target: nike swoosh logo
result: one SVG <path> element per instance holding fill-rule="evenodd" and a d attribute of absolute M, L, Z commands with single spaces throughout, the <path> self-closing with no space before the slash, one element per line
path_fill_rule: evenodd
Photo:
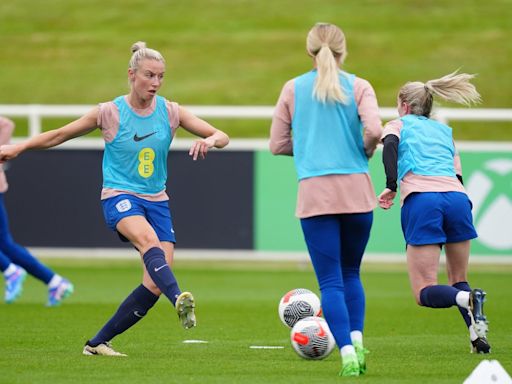
<path fill-rule="evenodd" d="M 144 316 L 142 315 L 137 311 L 134 311 L 133 314 L 138 317 L 141 318 Z"/>
<path fill-rule="evenodd" d="M 134 136 L 133 139 L 136 143 L 137 142 L 141 141 L 155 134 L 157 132 L 153 132 L 142 136 L 138 136 L 136 132 Z"/>
<path fill-rule="evenodd" d="M 320 323 L 320 322 L 317 321 L 317 324 L 319 328 L 319 332 L 318 330 L 317 336 L 321 337 L 325 337 L 326 336 L 326 332 Z"/>
<path fill-rule="evenodd" d="M 154 272 L 157 272 L 163 268 L 167 266 L 167 264 L 165 264 L 159 267 L 155 267 L 154 269 Z"/>

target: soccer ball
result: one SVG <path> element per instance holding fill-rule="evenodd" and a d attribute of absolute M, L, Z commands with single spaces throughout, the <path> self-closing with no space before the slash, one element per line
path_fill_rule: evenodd
<path fill-rule="evenodd" d="M 281 298 L 278 309 L 279 316 L 281 320 L 287 327 L 291 328 L 301 319 L 311 316 L 321 316 L 321 308 L 320 301 L 317 295 L 308 289 L 298 288 L 300 289 L 295 289 L 288 292 Z"/>
<path fill-rule="evenodd" d="M 291 332 L 291 343 L 293 348 L 298 355 L 305 359 L 311 359 L 318 360 L 327 357 L 332 351 L 335 345 L 335 340 L 325 320 L 319 317 L 308 317 L 297 322 Z"/>

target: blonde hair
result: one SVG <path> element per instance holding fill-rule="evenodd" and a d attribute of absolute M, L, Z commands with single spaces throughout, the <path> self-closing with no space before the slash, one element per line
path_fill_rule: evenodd
<path fill-rule="evenodd" d="M 147 48 L 146 43 L 142 41 L 138 41 L 132 45 L 131 50 L 132 54 L 131 58 L 129 62 L 129 68 L 135 71 L 137 70 L 141 61 L 145 59 L 150 59 L 155 60 L 161 62 L 165 64 L 165 60 L 161 54 L 157 51 L 151 48 Z"/>
<path fill-rule="evenodd" d="M 433 106 L 433 96 L 436 95 L 447 101 L 451 101 L 468 106 L 481 102 L 481 97 L 475 87 L 470 81 L 476 75 L 463 73 L 457 74 L 458 70 L 439 79 L 430 80 L 424 83 L 420 82 L 407 82 L 400 90 L 398 96 L 400 102 L 404 102 L 410 106 L 412 114 L 429 117 Z"/>
<path fill-rule="evenodd" d="M 347 54 L 345 37 L 341 29 L 332 24 L 326 23 L 317 23 L 309 32 L 307 38 L 307 51 L 315 60 L 318 73 L 313 92 L 313 97 L 322 102 L 335 102 L 346 103 L 347 97 L 342 88 L 340 83 L 339 76 L 340 71 L 339 65 L 343 63 Z"/>

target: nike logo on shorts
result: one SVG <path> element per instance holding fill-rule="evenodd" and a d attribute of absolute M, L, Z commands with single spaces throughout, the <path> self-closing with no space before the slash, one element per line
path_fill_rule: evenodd
<path fill-rule="evenodd" d="M 136 132 L 134 136 L 133 139 L 136 143 L 137 142 L 141 141 L 155 134 L 157 132 L 153 132 L 142 136 L 138 136 Z"/>

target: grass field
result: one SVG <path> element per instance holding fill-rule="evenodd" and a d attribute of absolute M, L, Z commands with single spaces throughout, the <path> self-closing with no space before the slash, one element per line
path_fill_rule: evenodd
<path fill-rule="evenodd" d="M 184 105 L 274 105 L 285 81 L 310 69 L 312 64 L 305 52 L 306 34 L 315 22 L 326 21 L 339 24 L 347 36 L 348 54 L 345 69 L 371 81 L 382 107 L 394 107 L 398 88 L 407 81 L 433 79 L 457 69 L 478 74 L 475 82 L 483 97 L 482 107 L 510 108 L 512 104 L 512 76 L 509 59 L 512 55 L 512 2 L 508 0 L 425 1 L 421 0 L 324 0 L 320 3 L 303 0 L 196 0 L 192 1 L 158 0 L 148 2 L 140 0 L 51 0 L 40 2 L 29 0 L 12 0 L 0 2 L 0 35 L 3 43 L 0 64 L 1 104 L 96 104 L 127 92 L 126 72 L 131 44 L 141 39 L 163 53 L 167 60 L 166 79 L 160 93 Z M 454 125 L 456 140 L 512 140 L 512 123 L 497 124 L 467 123 Z M 255 121 L 216 121 L 217 126 L 235 137 L 268 137 L 269 121 Z M 26 132 L 26 119 L 17 119 L 19 136 Z M 61 122 L 46 121 L 43 129 L 53 128 Z"/>
<path fill-rule="evenodd" d="M 52 259 L 47 262 L 75 283 L 76 293 L 59 308 L 44 308 L 46 289 L 32 278 L 27 279 L 24 295 L 13 305 L 0 304 L 2 323 L 0 330 L 0 383 L 309 383 L 343 382 L 348 383 L 461 383 L 484 357 L 496 359 L 512 374 L 512 333 L 510 297 L 512 267 L 474 265 L 470 274 L 473 285 L 485 288 L 488 294 L 486 312 L 490 321 L 490 341 L 493 347 L 492 356 L 469 355 L 468 338 L 457 309 L 431 310 L 415 306 L 409 290 L 404 265 L 364 264 L 363 279 L 367 294 L 366 346 L 371 350 L 368 360 L 369 369 L 366 376 L 352 379 L 338 378 L 339 356 L 335 351 L 324 361 L 307 361 L 299 358 L 289 345 L 289 332 L 278 320 L 277 305 L 281 295 L 292 288 L 305 287 L 318 292 L 310 265 L 286 263 L 241 263 L 176 261 L 175 272 L 182 287 L 194 292 L 197 302 L 198 328 L 186 331 L 181 329 L 173 309 L 163 298 L 136 327 L 114 339 L 116 349 L 129 354 L 128 358 L 113 358 L 82 356 L 81 349 L 85 340 L 93 335 L 115 310 L 120 302 L 139 283 L 140 269 L 136 261 L 69 261 Z M 284 346 L 284 349 L 270 350 L 249 349 L 251 345 Z M 206 340 L 209 344 L 183 344 L 184 339 Z"/>

